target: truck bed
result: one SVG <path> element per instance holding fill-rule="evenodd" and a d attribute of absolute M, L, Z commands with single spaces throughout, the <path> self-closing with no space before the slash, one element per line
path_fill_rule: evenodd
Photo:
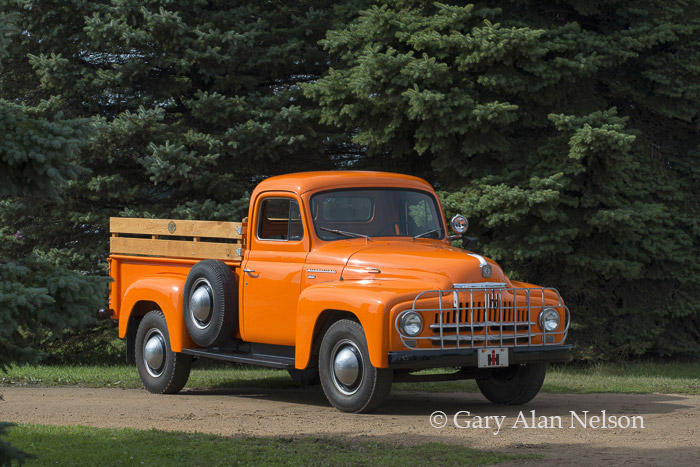
<path fill-rule="evenodd" d="M 109 307 L 112 318 L 119 320 L 119 337 L 126 338 L 127 320 L 121 318 L 130 314 L 136 305 L 136 315 L 146 313 L 150 298 L 145 293 L 135 302 L 133 286 L 146 280 L 153 288 L 150 293 L 159 293 L 155 283 L 164 283 L 157 278 L 170 277 L 170 287 L 181 288 L 191 267 L 203 259 L 219 259 L 232 268 L 235 276 L 240 265 L 244 236 L 243 222 L 194 221 L 186 220 L 130 218 L 110 218 L 110 253 L 109 264 L 111 281 Z M 170 290 L 172 297 L 180 297 L 176 303 L 170 303 L 170 310 L 163 310 L 171 325 L 171 342 L 174 350 L 193 345 L 180 320 L 169 319 L 182 311 L 181 291 Z"/>

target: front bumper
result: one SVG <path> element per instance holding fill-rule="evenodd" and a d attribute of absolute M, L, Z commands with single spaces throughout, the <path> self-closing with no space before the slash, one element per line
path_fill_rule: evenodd
<path fill-rule="evenodd" d="M 420 369 L 454 367 L 477 367 L 478 349 L 419 350 L 399 351 L 388 352 L 388 367 L 396 369 Z M 567 362 L 572 360 L 571 344 L 566 345 L 550 345 L 519 347 L 509 348 L 509 363 L 513 365 L 518 364 L 541 363 Z"/>

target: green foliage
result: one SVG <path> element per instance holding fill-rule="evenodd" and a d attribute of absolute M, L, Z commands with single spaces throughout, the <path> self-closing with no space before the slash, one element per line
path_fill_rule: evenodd
<path fill-rule="evenodd" d="M 78 169 L 75 163 L 77 148 L 86 137 L 86 120 L 62 120 L 60 112 L 47 116 L 42 115 L 56 102 L 44 102 L 37 108 L 19 105 L 0 99 L 0 134 L 4 135 L 0 142 L 0 198 L 38 192 L 53 198 L 57 197 L 57 188 L 69 179 L 77 177 Z"/>
<path fill-rule="evenodd" d="M 354 2 L 241 2 L 175 1 L 119 2 L 75 0 L 9 0 L 0 4 L 0 15 L 11 14 L 13 23 L 4 38 L 3 72 L 0 76 L 0 147 L 0 278 L 8 280 L 6 301 L 13 311 L 6 318 L 13 341 L 3 344 L 15 359 L 35 360 L 38 353 L 22 350 L 29 346 L 49 352 L 51 361 L 72 361 L 77 355 L 98 357 L 95 349 L 78 343 L 94 339 L 94 327 L 70 332 L 58 341 L 60 322 L 67 327 L 85 324 L 79 317 L 88 307 L 93 311 L 106 303 L 105 289 L 87 276 L 106 273 L 109 216 L 196 218 L 237 220 L 246 215 L 249 191 L 262 177 L 299 170 L 331 168 L 345 156 L 344 137 L 318 123 L 317 113 L 296 82 L 317 79 L 327 67 L 327 55 L 317 43 L 330 26 L 355 13 Z M 32 271 L 48 254 L 60 259 L 50 271 Z M 46 328 L 28 325 L 40 316 L 53 319 Z M 64 321 L 58 317 L 70 303 L 75 317 Z M 81 274 L 61 272 L 71 268 Z"/>
<path fill-rule="evenodd" d="M 42 364 L 52 365 L 59 364 L 90 365 L 120 364 L 124 362 L 126 357 L 126 344 L 124 340 L 118 339 L 118 322 L 113 320 L 102 320 L 98 322 L 89 324 L 83 327 L 69 330 L 61 335 L 60 339 L 50 338 L 42 338 L 42 336 L 34 336 L 35 342 L 31 344 L 45 355 L 41 360 Z"/>
<path fill-rule="evenodd" d="M 3 310 L 0 320 L 0 351 L 4 357 L 0 364 L 0 369 L 4 369 L 11 362 L 35 361 L 40 356 L 30 348 L 42 342 L 50 342 L 58 338 L 68 329 L 79 328 L 93 321 L 96 308 L 101 304 L 105 293 L 104 280 L 71 271 L 54 250 L 45 254 L 35 251 L 26 258 L 14 263 L 0 264 L 0 306 Z"/>
<path fill-rule="evenodd" d="M 318 122 L 316 106 L 304 96 L 298 83 L 317 79 L 326 70 L 328 57 L 318 42 L 329 28 L 356 13 L 355 2 L 241 2 L 177 1 L 118 2 L 74 0 L 7 0 L 0 11 L 21 11 L 15 20 L 18 31 L 8 37 L 7 73 L 0 76 L 0 97 L 31 102 L 53 96 L 66 117 L 91 119 L 91 135 L 85 138 L 77 161 L 82 169 L 78 177 L 69 181 L 60 204 L 47 200 L 19 199 L 5 213 L 8 222 L 22 232 L 26 246 L 65 250 L 77 256 L 74 266 L 91 273 L 104 273 L 107 250 L 107 229 L 109 216 L 167 217 L 193 219 L 238 220 L 247 214 L 249 192 L 260 179 L 280 173 L 334 168 L 352 149 L 342 134 Z"/>
<path fill-rule="evenodd" d="M 328 33 L 322 45 L 337 58 L 322 80 L 304 85 L 305 94 L 320 104 L 322 121 L 354 134 L 354 141 L 366 147 L 369 156 L 360 166 L 402 171 L 424 176 L 439 186 L 449 216 L 459 211 L 469 216 L 481 251 L 499 261 L 513 277 L 558 287 L 573 312 L 573 338 L 582 359 L 653 353 L 700 355 L 700 171 L 698 167 L 700 90 L 696 77 L 700 50 L 700 3 L 696 0 L 671 2 L 650 0 L 632 5 L 621 1 L 584 3 L 565 1 L 545 5 L 537 2 L 429 3 L 411 0 L 395 0 L 362 11 L 356 21 Z"/>

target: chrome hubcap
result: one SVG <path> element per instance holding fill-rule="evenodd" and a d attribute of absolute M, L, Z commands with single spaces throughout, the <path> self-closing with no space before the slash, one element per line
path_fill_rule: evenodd
<path fill-rule="evenodd" d="M 145 342 L 143 350 L 143 358 L 147 372 L 153 377 L 159 377 L 163 372 L 165 364 L 165 354 L 166 350 L 165 345 L 165 340 L 161 332 L 156 329 L 150 330 Z"/>
<path fill-rule="evenodd" d="M 331 370 L 334 384 L 339 391 L 346 395 L 352 395 L 358 390 L 362 381 L 362 357 L 360 352 L 355 343 L 349 340 L 344 340 L 337 343 L 334 347 L 331 360 Z"/>
<path fill-rule="evenodd" d="M 204 279 L 199 279 L 192 287 L 193 291 L 190 296 L 190 311 L 192 314 L 194 324 L 199 328 L 204 330 L 211 320 L 212 315 L 213 301 L 212 293 L 210 284 Z"/>

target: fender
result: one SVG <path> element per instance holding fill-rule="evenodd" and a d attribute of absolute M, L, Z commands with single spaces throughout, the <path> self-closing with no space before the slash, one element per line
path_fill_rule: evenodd
<path fill-rule="evenodd" d="M 174 274 L 160 274 L 140 278 L 131 284 L 125 291 L 122 306 L 122 311 L 119 316 L 119 338 L 125 338 L 128 322 L 136 304 L 140 301 L 151 301 L 156 303 L 164 314 L 167 324 L 171 348 L 173 352 L 180 352 L 184 348 L 198 347 L 190 338 L 184 323 L 182 301 L 182 295 L 186 279 L 186 275 Z"/>
<path fill-rule="evenodd" d="M 388 315 L 396 304 L 410 300 L 425 287 L 424 283 L 413 281 L 379 280 L 345 280 L 326 282 L 308 287 L 302 291 L 297 310 L 296 329 L 295 364 L 296 369 L 304 369 L 309 364 L 314 333 L 323 324 L 319 322 L 320 315 L 327 310 L 338 310 L 352 313 L 359 321 L 365 333 L 371 364 L 379 368 L 388 368 L 389 337 L 390 325 Z"/>

